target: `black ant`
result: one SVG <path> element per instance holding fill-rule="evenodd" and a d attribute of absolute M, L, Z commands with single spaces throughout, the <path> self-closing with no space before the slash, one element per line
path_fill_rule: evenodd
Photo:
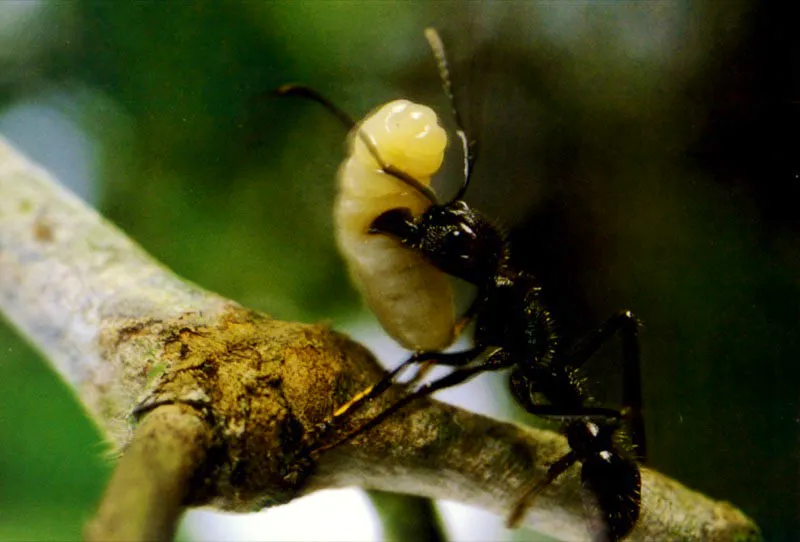
<path fill-rule="evenodd" d="M 637 318 L 629 311 L 619 312 L 583 338 L 567 346 L 559 340 L 554 321 L 541 299 L 541 286 L 533 275 L 514 268 L 510 262 L 512 248 L 502 233 L 488 219 L 461 199 L 470 181 L 475 158 L 456 111 L 443 48 L 435 31 L 425 31 L 438 62 L 440 75 L 454 115 L 465 156 L 465 181 L 455 198 L 446 203 L 438 203 L 430 191 L 423 192 L 432 205 L 419 217 L 406 208 L 395 208 L 382 213 L 372 221 L 368 233 L 391 237 L 442 271 L 477 286 L 477 295 L 457 327 L 459 332 L 467 321 L 475 320 L 474 346 L 462 352 L 417 352 L 377 383 L 349 401 L 315 431 L 312 441 L 335 426 L 356 407 L 386 391 L 403 369 L 415 364 L 421 366 L 413 382 L 432 364 L 453 367 L 450 374 L 416 388 L 361 426 L 331 443 L 310 447 L 314 454 L 339 445 L 374 427 L 411 402 L 463 382 L 483 372 L 511 369 L 509 388 L 514 398 L 526 411 L 543 418 L 560 420 L 571 451 L 550 466 L 545 477 L 529 486 L 508 518 L 509 527 L 518 524 L 532 498 L 575 463 L 582 463 L 581 482 L 593 495 L 605 525 L 597 539 L 615 541 L 624 538 L 636 524 L 640 513 L 641 476 L 637 463 L 618 442 L 618 432 L 627 424 L 638 456 L 645 457 Z M 623 407 L 622 411 L 594 406 L 578 372 L 585 362 L 617 332 L 622 337 Z M 282 87 L 280 94 L 302 96 L 321 103 L 351 127 L 356 124 L 317 92 L 302 86 Z M 383 171 L 418 190 L 418 184 L 394 168 L 386 167 L 373 146 L 369 147 Z"/>

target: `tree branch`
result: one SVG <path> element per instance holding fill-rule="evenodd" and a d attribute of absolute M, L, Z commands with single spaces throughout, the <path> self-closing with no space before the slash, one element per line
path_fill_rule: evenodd
<path fill-rule="evenodd" d="M 244 512 L 286 502 L 321 488 L 355 486 L 459 501 L 506 515 L 528 481 L 542 477 L 548 465 L 567 451 L 565 440 L 556 433 L 514 426 L 433 401 L 420 401 L 364 435 L 311 461 L 300 454 L 302 435 L 360 389 L 380 378 L 381 369 L 366 349 L 323 326 L 281 322 L 245 308 L 176 277 L 105 220 L 0 139 L 0 308 L 70 385 L 116 449 L 124 451 L 98 513 L 86 532 L 90 539 L 170 538 L 181 506 L 207 505 Z M 711 500 L 654 471 L 643 468 L 643 512 L 630 540 L 660 539 L 757 540 L 761 536 L 752 521 L 729 504 Z M 539 496 L 524 520 L 532 528 L 570 541 L 589 537 L 577 469 L 573 469 Z M 353 424 L 377 413 L 401 392 L 394 389 L 356 415 Z"/>
<path fill-rule="evenodd" d="M 176 404 L 159 408 L 146 415 L 135 432 L 133 439 L 118 463 L 96 516 L 86 530 L 86 539 L 94 541 L 168 540 L 172 538 L 183 509 L 183 503 L 196 467 L 205 461 L 211 439 L 210 430 L 194 409 Z"/>

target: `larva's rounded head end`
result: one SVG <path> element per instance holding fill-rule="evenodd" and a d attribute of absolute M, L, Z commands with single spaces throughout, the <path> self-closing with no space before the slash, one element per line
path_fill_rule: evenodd
<path fill-rule="evenodd" d="M 437 172 L 443 161 L 447 138 L 445 130 L 439 125 L 437 116 L 431 108 L 405 100 L 396 100 L 381 107 L 363 121 L 360 126 L 362 131 L 373 143 L 382 161 L 403 171 L 418 180 L 427 179 Z M 360 138 L 355 137 L 355 152 L 359 158 L 375 162 L 370 151 Z"/>

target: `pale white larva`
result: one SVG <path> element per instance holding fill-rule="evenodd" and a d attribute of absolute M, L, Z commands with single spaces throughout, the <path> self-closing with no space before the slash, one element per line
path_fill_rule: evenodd
<path fill-rule="evenodd" d="M 381 165 L 389 165 L 403 172 L 423 186 L 429 186 L 432 177 L 441 167 L 448 136 L 439 123 L 436 115 L 430 108 L 404 100 L 397 100 L 382 106 L 368 116 L 350 132 L 350 153 L 339 171 L 334 217 L 337 242 L 355 284 L 385 331 L 403 347 L 416 351 L 434 351 L 443 349 L 454 340 L 455 320 L 452 289 L 446 275 L 425 261 L 415 252 L 401 246 L 399 242 L 384 235 L 373 235 L 367 232 L 373 220 L 385 211 L 398 208 L 408 208 L 417 217 L 432 204 L 423 194 L 396 177 L 385 172 Z M 373 148 L 369 148 L 364 139 L 368 140 Z"/>

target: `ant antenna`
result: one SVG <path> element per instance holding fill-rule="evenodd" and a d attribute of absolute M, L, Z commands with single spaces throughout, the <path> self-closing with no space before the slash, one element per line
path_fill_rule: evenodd
<path fill-rule="evenodd" d="M 295 96 L 310 100 L 320 104 L 337 118 L 345 127 L 350 132 L 358 125 L 349 115 L 320 93 L 312 88 L 298 84 L 286 84 L 277 88 L 274 93 L 279 96 Z M 374 142 L 359 127 L 357 131 L 358 136 L 378 163 L 382 171 L 406 184 L 420 193 L 433 204 L 438 204 L 438 200 L 434 192 L 408 174 L 383 160 Z"/>
<path fill-rule="evenodd" d="M 320 104 L 336 117 L 345 127 L 349 131 L 356 127 L 356 122 L 344 111 L 324 96 L 315 90 L 305 85 L 293 84 L 286 84 L 275 89 L 274 94 L 281 96 L 295 96 L 310 100 Z"/>
<path fill-rule="evenodd" d="M 436 29 L 429 27 L 423 31 L 436 60 L 443 90 L 449 102 L 456 127 L 456 133 L 461 142 L 464 164 L 464 182 L 452 201 L 461 200 L 468 187 L 475 160 L 474 142 L 469 141 L 455 102 L 448 63 L 443 42 Z"/>

